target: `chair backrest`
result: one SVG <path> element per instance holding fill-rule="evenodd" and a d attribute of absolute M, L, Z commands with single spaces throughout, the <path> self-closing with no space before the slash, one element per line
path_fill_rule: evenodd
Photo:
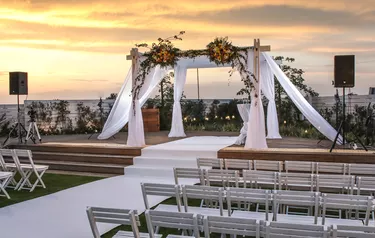
<path fill-rule="evenodd" d="M 326 173 L 331 174 L 339 174 L 344 175 L 348 174 L 348 165 L 344 163 L 326 162 L 317 162 L 316 165 L 316 174 L 322 174 Z"/>
<path fill-rule="evenodd" d="M 96 223 L 107 223 L 121 225 L 131 225 L 134 237 L 139 238 L 140 236 L 138 228 L 140 224 L 139 218 L 137 214 L 134 210 L 122 209 L 105 208 L 97 207 L 88 207 L 86 210 L 88 218 L 94 237 L 95 238 L 99 238 L 101 237 L 97 227 Z"/>
<path fill-rule="evenodd" d="M 316 162 L 308 161 L 285 161 L 285 170 L 287 173 L 292 172 L 299 172 L 314 173 L 316 169 Z"/>
<path fill-rule="evenodd" d="M 213 169 L 209 170 L 206 170 L 205 172 L 206 184 L 207 186 L 211 186 L 215 184 L 218 184 L 223 187 L 232 187 L 230 186 L 238 187 L 239 179 L 239 171 L 235 170 L 220 170 Z"/>
<path fill-rule="evenodd" d="M 258 170 L 275 171 L 279 172 L 283 171 L 283 162 L 281 161 L 263 160 L 254 160 L 254 170 Z"/>
<path fill-rule="evenodd" d="M 248 170 L 244 170 L 243 172 L 244 188 L 248 187 L 248 183 L 250 188 L 258 188 L 262 186 L 270 186 L 274 188 L 272 189 L 277 189 L 278 181 L 278 173 L 276 172 L 268 171 Z"/>
<path fill-rule="evenodd" d="M 341 190 L 347 190 L 348 193 L 353 194 L 353 190 L 355 181 L 355 177 L 353 176 L 347 175 L 343 175 L 323 174 L 318 174 L 320 175 L 316 175 L 316 190 L 320 192 L 321 192 L 321 190 L 325 188 L 329 188 L 330 190 L 334 189 Z"/>
<path fill-rule="evenodd" d="M 364 194 L 370 194 L 374 193 L 375 189 L 375 177 L 368 177 L 360 176 L 362 177 L 357 177 L 357 195 Z"/>
<path fill-rule="evenodd" d="M 349 164 L 348 167 L 348 174 L 351 175 L 362 175 L 375 176 L 375 164 Z"/>
<path fill-rule="evenodd" d="M 314 191 L 315 183 L 315 178 L 314 174 L 306 173 L 278 173 L 278 182 L 279 186 L 277 189 L 282 190 L 284 186 L 286 190 L 293 188 L 303 189 L 307 190 Z"/>
<path fill-rule="evenodd" d="M 253 237 L 260 238 L 260 222 L 254 219 L 237 218 L 229 217 L 208 216 L 204 218 L 204 224 L 205 238 L 209 238 L 211 233 L 218 234 L 222 234 L 236 236 Z"/>
<path fill-rule="evenodd" d="M 251 160 L 232 159 L 224 159 L 225 169 L 229 169 L 246 170 L 252 170 L 253 168 L 253 161 Z"/>
<path fill-rule="evenodd" d="M 179 184 L 179 178 L 185 178 L 194 179 L 198 179 L 201 184 L 204 185 L 204 174 L 202 169 L 198 168 L 174 168 L 174 174 L 175 184 Z"/>
<path fill-rule="evenodd" d="M 219 169 L 223 169 L 224 165 L 223 159 L 213 158 L 197 158 L 197 164 L 198 168 L 206 168 Z"/>
<path fill-rule="evenodd" d="M 205 200 L 208 207 L 214 207 L 213 202 L 214 201 L 218 201 L 219 211 L 220 209 L 220 215 L 223 216 L 223 203 L 224 189 L 220 187 L 201 186 L 193 185 L 183 185 L 182 188 L 183 203 L 184 203 L 185 212 L 189 212 L 188 209 L 189 205 L 188 200 L 191 199 L 196 199 Z"/>
<path fill-rule="evenodd" d="M 151 238 L 155 238 L 155 234 L 154 227 L 171 228 L 181 230 L 193 230 L 194 234 L 194 237 L 199 238 L 199 231 L 197 215 L 192 213 L 174 212 L 170 212 L 151 210 L 145 210 L 145 214 L 147 225 L 148 230 Z"/>
<path fill-rule="evenodd" d="M 277 221 L 277 215 L 279 211 L 279 207 L 282 205 L 302 207 L 310 208 L 308 207 L 314 207 L 314 215 L 315 213 L 314 223 L 317 224 L 320 198 L 320 194 L 315 192 L 303 191 L 276 190 L 273 191 L 273 196 L 274 220 Z"/>
<path fill-rule="evenodd" d="M 332 228 L 332 238 L 348 238 L 346 237 L 355 238 L 375 238 L 375 227 L 365 226 L 356 226 L 338 225 L 333 225 Z"/>
<path fill-rule="evenodd" d="M 3 154 L 3 158 L 6 157 L 10 157 L 12 158 L 14 163 L 16 166 L 18 173 L 20 173 L 22 177 L 25 177 L 25 173 L 24 172 L 21 168 L 21 164 L 19 160 L 19 158 L 15 150 L 7 150 L 2 149 L 1 152 L 2 156 Z M 23 154 L 26 152 L 20 152 Z M 28 157 L 28 154 L 27 155 Z"/>
<path fill-rule="evenodd" d="M 7 166 L 6 168 L 5 158 L 3 157 L 12 157 L 13 159 L 13 155 L 12 150 L 6 149 L 0 149 L 0 170 L 7 171 L 8 171 Z"/>
<path fill-rule="evenodd" d="M 180 187 L 177 185 L 167 184 L 147 183 L 141 183 L 141 187 L 143 196 L 144 204 L 146 209 L 150 209 L 150 206 L 148 200 L 148 195 L 158 196 L 169 197 L 175 197 L 178 210 L 179 211 L 181 211 L 181 206 Z"/>
<path fill-rule="evenodd" d="M 25 150 L 15 149 L 14 152 L 16 156 L 19 159 L 17 160 L 23 159 L 28 161 L 33 168 L 34 168 L 34 163 L 32 154 L 31 150 Z"/>
<path fill-rule="evenodd" d="M 262 189 L 237 188 L 228 188 L 227 191 L 226 195 L 228 211 L 228 216 L 231 216 L 232 212 L 232 203 L 245 204 L 253 203 L 264 204 L 265 206 L 265 220 L 268 221 L 269 219 L 269 206 L 272 205 L 272 196 L 273 196 L 270 190 Z"/>
<path fill-rule="evenodd" d="M 309 225 L 295 224 L 289 223 L 267 222 L 266 227 L 266 237 L 269 238 L 300 238 L 311 237 L 328 238 L 329 236 L 329 232 L 327 227 L 320 225 Z"/>
<path fill-rule="evenodd" d="M 356 211 L 356 215 L 358 219 L 358 211 L 365 211 L 365 222 L 364 220 L 365 225 L 368 225 L 370 213 L 373 207 L 372 200 L 373 202 L 373 196 L 348 195 L 344 194 L 322 194 L 323 209 L 322 214 L 322 226 L 325 222 L 326 213 L 327 209 L 337 209 L 352 210 Z"/>

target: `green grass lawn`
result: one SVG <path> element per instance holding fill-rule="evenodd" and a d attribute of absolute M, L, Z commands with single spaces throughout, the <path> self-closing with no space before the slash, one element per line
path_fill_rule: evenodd
<path fill-rule="evenodd" d="M 69 188 L 102 179 L 101 177 L 80 176 L 72 175 L 50 174 L 45 174 L 42 178 L 47 188 L 45 189 L 41 187 L 38 187 L 32 192 L 27 191 L 29 190 L 15 191 L 12 189 L 7 189 L 7 191 L 12 199 L 8 199 L 5 197 L 0 197 L 0 208 L 35 198 L 43 196 L 63 190 Z M 36 180 L 33 177 L 31 181 L 32 183 Z"/>

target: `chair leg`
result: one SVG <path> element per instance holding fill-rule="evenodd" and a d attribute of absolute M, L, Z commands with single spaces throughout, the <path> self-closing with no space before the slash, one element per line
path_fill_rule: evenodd
<path fill-rule="evenodd" d="M 30 183 L 29 179 L 32 173 L 32 171 L 28 171 L 27 173 L 26 171 L 25 178 L 23 178 L 23 181 L 20 185 L 17 190 L 19 191 L 22 190 L 25 185 L 25 184 L 30 187 L 31 187 L 31 183 Z"/>
<path fill-rule="evenodd" d="M 34 184 L 30 190 L 31 193 L 35 188 L 37 186 L 38 182 L 40 182 L 43 188 L 47 188 L 46 187 L 42 179 L 42 177 L 46 171 L 45 169 L 44 171 L 41 171 L 43 172 L 39 174 L 36 172 L 35 171 L 37 178 Z"/>
<path fill-rule="evenodd" d="M 8 184 L 11 179 L 11 177 L 7 178 L 5 178 L 0 185 L 0 191 L 8 198 L 6 199 L 10 199 L 10 197 L 6 190 L 5 189 L 6 185 Z"/>

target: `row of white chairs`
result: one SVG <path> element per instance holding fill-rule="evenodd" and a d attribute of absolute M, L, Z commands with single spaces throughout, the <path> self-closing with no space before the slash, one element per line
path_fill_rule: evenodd
<path fill-rule="evenodd" d="M 267 221 L 281 221 L 286 222 L 292 220 L 300 224 L 345 225 L 368 225 L 370 217 L 374 210 L 373 197 L 369 196 L 334 194 L 323 194 L 315 192 L 305 191 L 270 190 L 264 189 L 234 188 L 213 187 L 194 185 L 176 185 L 145 183 L 141 185 L 144 202 L 146 209 L 151 209 L 148 200 L 148 196 L 174 197 L 177 205 L 160 204 L 154 209 L 160 211 L 187 212 L 206 215 L 225 216 L 243 217 Z M 196 206 L 189 206 L 190 199 L 203 200 L 206 207 Z M 255 211 L 250 211 L 250 204 L 256 205 Z M 337 216 L 333 218 L 333 214 L 330 210 L 337 212 Z M 265 208 L 263 212 L 259 210 L 260 205 Z M 307 211 L 304 213 L 298 212 L 302 209 Z M 344 219 L 343 212 L 348 219 Z"/>
<path fill-rule="evenodd" d="M 88 219 L 94 236 L 94 238 L 100 238 L 100 234 L 96 223 L 106 223 L 118 225 L 131 225 L 131 232 L 120 230 L 112 237 L 157 238 L 163 237 L 156 231 L 156 227 L 173 229 L 182 235 L 167 235 L 167 238 L 174 238 L 178 237 L 183 238 L 200 238 L 202 233 L 207 238 L 211 237 L 216 234 L 221 236 L 226 235 L 246 237 L 265 238 L 300 238 L 304 237 L 339 238 L 347 237 L 356 238 L 375 238 L 375 227 L 354 226 L 340 225 L 325 226 L 319 225 L 304 225 L 291 223 L 269 222 L 260 221 L 255 219 L 228 217 L 212 216 L 208 216 L 192 213 L 170 212 L 151 210 L 146 210 L 145 214 L 148 233 L 140 233 L 138 227 L 141 226 L 139 216 L 135 210 L 119 209 L 95 207 L 88 207 L 87 210 Z"/>
<path fill-rule="evenodd" d="M 241 175 L 238 170 L 230 170 L 210 169 L 206 170 L 201 168 L 174 168 L 174 172 L 175 184 L 179 184 L 181 178 L 196 179 L 196 181 L 203 185 L 219 185 L 225 187 L 236 187 L 265 188 L 293 190 L 304 190 L 322 192 L 329 192 L 353 194 L 356 189 L 358 195 L 364 194 L 367 195 L 372 195 L 375 191 L 375 177 L 357 177 L 350 175 L 326 174 L 291 173 L 255 170 L 243 170 Z"/>
<path fill-rule="evenodd" d="M 11 176 L 7 182 L 5 183 L 3 188 L 12 188 L 19 191 L 23 189 L 28 190 L 31 192 L 38 186 L 45 188 L 46 187 L 42 179 L 44 173 L 48 170 L 49 166 L 43 165 L 36 165 L 33 160 L 32 152 L 30 150 L 8 149 L 0 149 L 0 169 L 1 173 L 11 174 Z M 31 176 L 35 175 L 36 178 L 34 182 L 31 182 Z M 17 182 L 15 176 L 18 174 L 20 179 Z"/>
<path fill-rule="evenodd" d="M 206 168 L 208 167 L 220 169 L 254 170 L 264 170 L 280 172 L 298 172 L 318 174 L 322 174 L 327 173 L 331 174 L 354 175 L 362 175 L 375 176 L 375 164 L 359 164 L 357 163 L 353 164 L 330 162 L 297 161 L 286 161 L 260 160 L 227 159 L 207 158 L 197 158 L 197 164 L 198 168 Z"/>

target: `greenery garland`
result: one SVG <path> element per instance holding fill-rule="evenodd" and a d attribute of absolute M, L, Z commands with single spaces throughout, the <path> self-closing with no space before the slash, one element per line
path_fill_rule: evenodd
<path fill-rule="evenodd" d="M 181 36 L 186 33 L 182 30 L 179 34 L 165 39 L 159 38 L 157 43 L 152 43 L 151 48 L 147 43 L 136 44 L 136 47 L 149 49 L 142 55 L 143 60 L 140 65 L 138 73 L 135 79 L 135 84 L 132 89 L 133 97 L 133 105 L 138 98 L 139 93 L 145 81 L 146 76 L 150 73 L 151 69 L 158 66 L 166 68 L 175 66 L 180 58 L 195 58 L 199 56 L 208 56 L 209 60 L 217 65 L 224 65 L 228 64 L 232 67 L 229 73 L 230 78 L 236 70 L 240 71 L 241 79 L 247 88 L 252 89 L 254 88 L 251 78 L 256 82 L 258 82 L 254 74 L 247 69 L 248 47 L 241 47 L 233 46 L 227 37 L 222 37 L 216 38 L 206 46 L 206 49 L 198 50 L 192 50 L 182 51 L 173 45 L 172 40 L 182 40 Z M 257 92 L 254 97 L 258 97 Z"/>

